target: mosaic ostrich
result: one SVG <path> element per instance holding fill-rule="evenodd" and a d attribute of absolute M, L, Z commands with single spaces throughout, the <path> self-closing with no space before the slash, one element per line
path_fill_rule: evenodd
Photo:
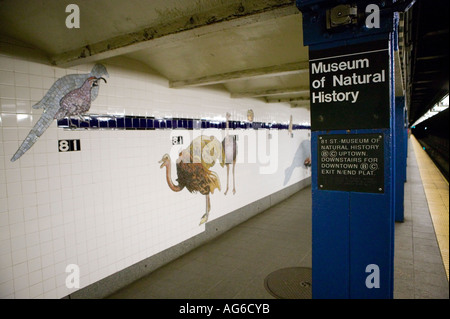
<path fill-rule="evenodd" d="M 215 137 L 199 136 L 191 142 L 190 146 L 181 152 L 176 162 L 177 178 L 178 186 L 172 182 L 171 173 L 171 157 L 166 153 L 159 162 L 161 163 L 161 168 L 166 167 L 166 178 L 168 185 L 173 192 L 178 192 L 186 187 L 190 193 L 194 193 L 198 192 L 206 196 L 206 213 L 201 217 L 200 225 L 207 222 L 211 208 L 210 199 L 210 194 L 213 194 L 215 189 L 221 190 L 220 180 L 217 174 L 210 169 L 221 155 L 221 144 Z"/>
<path fill-rule="evenodd" d="M 228 195 L 227 194 L 229 187 L 229 167 L 231 163 L 233 165 L 232 169 L 233 181 L 233 194 L 237 193 L 236 192 L 235 185 L 235 168 L 237 152 L 237 148 L 236 135 L 229 135 L 229 121 L 231 116 L 229 112 L 226 115 L 226 132 L 225 137 L 222 142 L 222 155 L 220 164 L 223 168 L 225 164 L 227 168 L 227 186 L 224 195 Z"/>

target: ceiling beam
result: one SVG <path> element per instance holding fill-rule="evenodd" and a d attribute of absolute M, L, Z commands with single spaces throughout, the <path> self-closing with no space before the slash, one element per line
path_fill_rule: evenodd
<path fill-rule="evenodd" d="M 310 108 L 310 101 L 308 100 L 309 101 L 295 102 L 291 102 L 290 105 L 293 109 L 294 108 L 299 107 Z"/>
<path fill-rule="evenodd" d="M 190 79 L 174 81 L 170 81 L 169 86 L 173 88 L 177 88 L 197 86 L 208 85 L 228 82 L 238 80 L 243 80 L 255 78 L 279 76 L 295 74 L 308 73 L 309 71 L 309 62 L 298 62 L 266 67 L 237 71 L 226 73 L 213 75 Z"/>
<path fill-rule="evenodd" d="M 159 25 L 150 26 L 137 32 L 121 35 L 50 57 L 54 65 L 64 67 L 68 67 L 80 64 L 93 62 L 104 59 L 133 52 L 139 50 L 151 48 L 168 44 L 181 40 L 185 40 L 191 38 L 196 38 L 213 33 L 231 29 L 232 28 L 261 22 L 296 14 L 300 14 L 300 11 L 296 8 L 294 0 L 268 0 L 264 1 L 256 0 L 245 1 L 245 5 L 238 3 L 234 3 L 227 6 L 221 6 L 205 12 L 201 12 Z"/>
<path fill-rule="evenodd" d="M 279 89 L 272 89 L 256 91 L 238 92 L 231 93 L 231 98 L 245 98 L 260 97 L 264 97 L 276 95 L 295 94 L 310 94 L 309 87 L 304 86 L 304 87 L 283 88 Z"/>

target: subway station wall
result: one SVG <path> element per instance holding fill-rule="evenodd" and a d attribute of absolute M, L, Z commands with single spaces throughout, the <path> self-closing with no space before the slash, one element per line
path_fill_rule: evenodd
<path fill-rule="evenodd" d="M 98 96 L 92 103 L 88 113 L 101 120 L 102 116 L 112 118 L 151 119 L 203 119 L 204 125 L 194 129 L 187 126 L 166 128 L 127 129 L 94 127 L 72 129 L 55 120 L 30 149 L 14 162 L 9 161 L 41 115 L 43 110 L 32 108 L 58 79 L 68 74 L 83 74 L 91 72 L 92 64 L 67 69 L 55 67 L 8 55 L 0 56 L 0 298 L 61 298 L 203 232 L 206 224 L 199 224 L 207 208 L 206 196 L 183 189 L 176 193 L 169 187 L 166 177 L 166 168 L 159 162 L 165 153 L 171 156 L 172 169 L 170 178 L 177 184 L 177 173 L 175 162 L 180 152 L 189 147 L 192 140 L 201 135 L 214 137 L 221 142 L 225 136 L 226 112 L 230 113 L 235 128 L 230 128 L 228 134 L 237 135 L 238 155 L 235 170 L 236 191 L 233 195 L 232 164 L 229 170 L 229 192 L 224 194 L 227 183 L 227 168 L 217 162 L 209 168 L 220 182 L 220 188 L 210 195 L 210 210 L 208 222 L 309 177 L 311 169 L 303 164 L 310 155 L 309 110 L 302 108 L 291 108 L 286 104 L 270 104 L 254 99 L 231 99 L 228 93 L 217 87 L 205 88 L 170 89 L 167 80 L 138 62 L 122 58 L 113 58 L 102 62 L 109 72 L 107 83 L 101 82 Z M 72 264 L 79 266 L 80 286 L 76 288 L 66 286 L 66 280 L 71 273 L 67 267 Z M 77 140 L 74 151 L 61 152 L 61 140 Z M 253 110 L 255 127 L 248 127 L 247 117 L 249 108 Z M 287 127 L 291 114 L 295 125 L 291 135 Z"/>

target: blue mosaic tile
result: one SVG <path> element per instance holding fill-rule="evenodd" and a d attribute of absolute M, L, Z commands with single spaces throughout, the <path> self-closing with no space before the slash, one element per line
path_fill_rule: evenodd
<path fill-rule="evenodd" d="M 109 128 L 109 124 L 108 126 L 109 120 L 98 120 L 98 127 L 101 128 Z"/>
<path fill-rule="evenodd" d="M 107 122 L 107 126 L 110 128 L 117 128 L 117 121 L 114 117 L 113 119 L 109 119 Z M 100 124 L 103 125 L 103 124 L 104 123 Z"/>
<path fill-rule="evenodd" d="M 226 129 L 226 122 L 203 119 L 172 118 L 156 119 L 154 117 L 134 116 L 124 116 L 93 115 L 84 117 L 86 121 L 81 121 L 77 118 L 65 118 L 57 121 L 58 127 L 65 128 L 106 129 L 127 129 L 132 130 L 136 129 L 143 130 L 168 129 L 187 129 L 187 130 L 212 128 L 217 129 Z M 289 129 L 289 125 L 281 123 L 250 122 L 244 121 L 229 121 L 228 124 L 229 129 L 272 129 L 285 130 Z M 308 125 L 292 124 L 292 130 L 310 130 L 311 127 Z"/>
<path fill-rule="evenodd" d="M 132 128 L 139 128 L 139 118 L 133 118 L 135 117 L 131 118 Z"/>
<path fill-rule="evenodd" d="M 137 118 L 137 123 L 134 124 L 137 124 L 136 128 L 140 130 L 146 130 L 147 127 L 146 122 L 146 118 L 144 117 L 141 117 Z"/>
<path fill-rule="evenodd" d="M 156 128 L 164 129 L 166 128 L 166 124 L 165 120 L 160 119 L 158 120 L 157 121 L 158 124 L 157 125 L 158 127 Z"/>
<path fill-rule="evenodd" d="M 85 121 L 80 121 L 79 123 L 79 127 L 82 128 L 90 128 L 90 124 L 89 120 Z"/>
<path fill-rule="evenodd" d="M 146 128 L 149 129 L 154 129 L 154 119 L 152 118 L 147 118 L 146 121 Z"/>
<path fill-rule="evenodd" d="M 57 121 L 58 128 L 59 127 L 69 127 L 69 123 L 67 118 L 63 118 L 63 119 Z"/>
<path fill-rule="evenodd" d="M 74 126 L 78 128 L 80 127 L 79 122 L 79 120 L 77 119 L 70 119 L 69 122 L 69 127 L 71 123 L 72 125 L 73 126 Z"/>
<path fill-rule="evenodd" d="M 146 117 L 139 117 L 139 128 L 142 129 L 147 129 L 147 121 Z"/>
<path fill-rule="evenodd" d="M 128 129 L 131 128 L 133 128 L 132 118 L 128 117 L 125 117 L 124 119 L 125 123 L 124 121 L 124 127 Z"/>
<path fill-rule="evenodd" d="M 90 122 L 89 124 L 91 128 L 98 128 L 99 126 L 99 120 L 95 117 L 91 117 Z"/>
<path fill-rule="evenodd" d="M 123 118 L 116 118 L 117 129 L 118 128 L 125 128 L 125 118 L 121 117 Z"/>

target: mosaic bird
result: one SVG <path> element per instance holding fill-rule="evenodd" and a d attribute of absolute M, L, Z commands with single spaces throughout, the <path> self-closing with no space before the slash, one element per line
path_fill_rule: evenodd
<path fill-rule="evenodd" d="M 222 153 L 221 144 L 214 136 L 209 137 L 205 136 L 200 136 L 193 140 L 188 148 L 179 153 L 179 157 L 176 162 L 177 173 L 177 177 L 178 186 L 173 183 L 171 177 L 171 159 L 169 155 L 165 154 L 159 163 L 162 163 L 161 168 L 166 167 L 166 179 L 169 186 L 173 191 L 178 192 L 186 187 L 190 193 L 194 193 L 198 192 L 206 196 L 206 213 L 201 217 L 200 225 L 207 222 L 211 208 L 209 195 L 214 193 L 215 189 L 221 190 L 220 180 L 217 174 L 210 170 Z"/>
<path fill-rule="evenodd" d="M 101 79 L 107 82 L 103 76 L 109 77 L 108 73 L 105 67 L 100 64 L 96 64 L 89 74 L 75 74 L 67 75 L 57 80 L 48 91 L 41 101 L 40 101 L 32 107 L 36 109 L 43 108 L 43 112 L 40 118 L 25 139 L 19 148 L 11 159 L 11 163 L 20 158 L 23 154 L 31 148 L 37 140 L 46 130 L 50 126 L 54 119 L 58 120 L 68 116 L 75 115 L 79 117 L 90 109 L 91 102 L 97 97 L 99 88 L 98 81 Z"/>
<path fill-rule="evenodd" d="M 229 112 L 226 115 L 226 132 L 225 137 L 222 142 L 222 155 L 221 159 L 220 164 L 223 168 L 225 164 L 227 168 L 227 186 L 224 195 L 227 195 L 229 187 L 229 167 L 232 163 L 233 187 L 233 196 L 236 192 L 235 185 L 235 168 L 237 152 L 237 146 L 236 135 L 229 135 L 229 121 L 231 116 Z"/>
<path fill-rule="evenodd" d="M 312 166 L 311 165 L 311 144 L 310 140 L 303 140 L 298 147 L 295 154 L 291 164 L 289 167 L 285 169 L 285 177 L 283 185 L 287 185 L 295 169 L 302 166 L 302 164 L 305 169 L 307 169 Z"/>
<path fill-rule="evenodd" d="M 93 87 L 98 87 L 98 81 L 101 80 L 107 81 L 102 77 L 98 78 L 94 77 L 89 77 L 83 84 L 80 88 L 73 90 L 63 97 L 60 102 L 60 107 L 54 117 L 56 119 L 61 119 L 68 116 L 75 115 L 79 116 L 83 120 L 81 115 L 89 111 L 91 103 L 91 91 Z"/>

